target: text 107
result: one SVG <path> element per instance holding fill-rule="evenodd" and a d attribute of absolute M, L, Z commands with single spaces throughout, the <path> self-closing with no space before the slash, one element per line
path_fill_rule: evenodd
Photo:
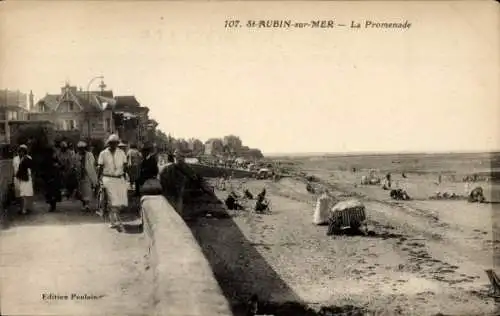
<path fill-rule="evenodd" d="M 238 20 L 226 20 L 225 23 L 225 28 L 235 28 L 240 26 L 240 21 Z"/>

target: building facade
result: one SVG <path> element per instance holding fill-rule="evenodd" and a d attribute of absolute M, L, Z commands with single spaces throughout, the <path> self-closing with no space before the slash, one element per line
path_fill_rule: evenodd
<path fill-rule="evenodd" d="M 114 125 L 121 139 L 126 142 L 132 144 L 132 143 L 139 144 L 143 143 L 151 139 L 151 130 L 155 129 L 157 125 L 154 121 L 149 119 L 149 108 L 142 106 L 141 105 L 134 96 L 117 96 L 114 98 L 114 102 L 110 107 L 113 112 Z"/>
<path fill-rule="evenodd" d="M 67 84 L 61 88 L 60 94 L 47 94 L 35 104 L 30 104 L 30 109 L 29 119 L 39 121 L 51 121 L 57 131 L 67 132 L 76 131 L 84 138 L 90 138 L 97 139 L 104 138 L 114 130 L 112 111 L 107 107 L 113 100 L 113 91 L 83 91 L 74 86 Z"/>
<path fill-rule="evenodd" d="M 28 101 L 28 94 L 22 92 L 18 90 L 15 91 L 7 89 L 3 89 L 1 90 L 0 91 L 0 105 L 5 106 L 14 106 L 23 108 L 27 109 Z M 30 93 L 30 96 L 32 96 L 32 93 Z"/>
<path fill-rule="evenodd" d="M 106 86 L 101 82 L 101 91 L 84 91 L 68 84 L 62 87 L 59 94 L 47 94 L 37 102 L 30 105 L 29 120 L 51 121 L 58 132 L 78 133 L 82 139 L 105 139 L 112 133 L 118 133 L 125 142 L 143 142 L 147 136 L 146 130 L 149 120 L 148 116 L 149 108 L 141 106 L 134 96 L 114 96 L 113 91 L 102 89 Z"/>
<path fill-rule="evenodd" d="M 14 135 L 14 130 L 18 124 L 15 122 L 23 122 L 29 119 L 29 113 L 27 106 L 28 95 L 19 91 L 12 91 L 5 89 L 0 91 L 0 144 L 10 144 L 12 141 L 12 135 Z M 31 91 L 29 97 L 32 101 L 33 95 Z"/>

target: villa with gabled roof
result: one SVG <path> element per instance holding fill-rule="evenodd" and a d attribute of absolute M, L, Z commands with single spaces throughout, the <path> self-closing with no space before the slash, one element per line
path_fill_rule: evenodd
<path fill-rule="evenodd" d="M 67 83 L 61 89 L 60 94 L 47 94 L 34 104 L 30 104 L 30 120 L 46 120 L 52 122 L 58 131 L 78 131 L 82 138 L 105 139 L 110 133 L 118 133 L 122 139 L 128 142 L 142 142 L 146 140 L 148 133 L 143 129 L 148 126 L 148 108 L 141 105 L 134 96 L 114 96 L 113 90 L 104 90 L 105 84 L 101 82 L 101 91 L 84 91 Z"/>

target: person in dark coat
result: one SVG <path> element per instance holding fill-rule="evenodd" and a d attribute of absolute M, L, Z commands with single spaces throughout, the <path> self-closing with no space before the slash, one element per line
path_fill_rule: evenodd
<path fill-rule="evenodd" d="M 43 175 L 43 179 L 45 183 L 45 195 L 46 201 L 50 207 L 49 212 L 54 212 L 56 209 L 57 202 L 61 202 L 62 198 L 61 192 L 63 185 L 62 169 L 62 165 L 54 148 L 48 148 L 46 155 L 46 163 L 44 166 Z"/>
<path fill-rule="evenodd" d="M 228 196 L 225 201 L 226 207 L 230 210 L 242 210 L 243 208 L 243 206 L 239 204 L 238 199 L 238 197 L 235 192 L 232 191 Z"/>
<path fill-rule="evenodd" d="M 175 163 L 175 157 L 172 153 L 168 153 L 167 156 L 167 163 Z"/>
<path fill-rule="evenodd" d="M 158 162 L 157 157 L 154 151 L 153 145 L 148 143 L 144 145 L 143 150 L 143 159 L 140 166 L 139 176 L 137 181 L 135 190 L 136 196 L 140 196 L 140 189 L 148 179 L 157 179 L 159 173 Z"/>
<path fill-rule="evenodd" d="M 130 185 L 131 187 L 135 187 L 138 179 L 139 177 L 140 167 L 142 159 L 142 155 L 138 149 L 136 144 L 132 144 L 131 143 L 130 148 L 127 152 L 127 156 L 129 168 L 129 179 Z"/>
<path fill-rule="evenodd" d="M 65 190 L 65 194 L 68 199 L 75 193 L 78 187 L 77 172 L 75 166 L 76 158 L 74 152 L 68 145 L 65 141 L 61 141 L 59 145 L 60 149 L 58 155 L 58 159 L 61 165 L 61 171 L 63 179 L 63 186 Z"/>

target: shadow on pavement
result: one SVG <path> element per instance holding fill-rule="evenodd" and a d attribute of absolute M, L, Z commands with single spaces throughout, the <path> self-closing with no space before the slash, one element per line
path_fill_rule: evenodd
<path fill-rule="evenodd" d="M 143 231 L 143 227 L 142 223 L 138 224 L 124 224 L 124 229 L 125 229 L 124 233 L 131 234 L 142 234 L 144 230 Z"/>
<path fill-rule="evenodd" d="M 232 306 L 235 315 L 242 315 L 246 312 L 242 308 L 251 296 L 255 294 L 264 301 L 293 301 L 300 305 L 302 303 L 298 295 L 282 280 L 280 276 L 267 262 L 252 243 L 246 238 L 237 225 L 231 218 L 222 202 L 212 193 L 206 192 L 200 195 L 185 199 L 182 216 L 183 216 L 209 262 L 222 290 Z M 210 212 L 211 218 L 205 217 Z"/>

